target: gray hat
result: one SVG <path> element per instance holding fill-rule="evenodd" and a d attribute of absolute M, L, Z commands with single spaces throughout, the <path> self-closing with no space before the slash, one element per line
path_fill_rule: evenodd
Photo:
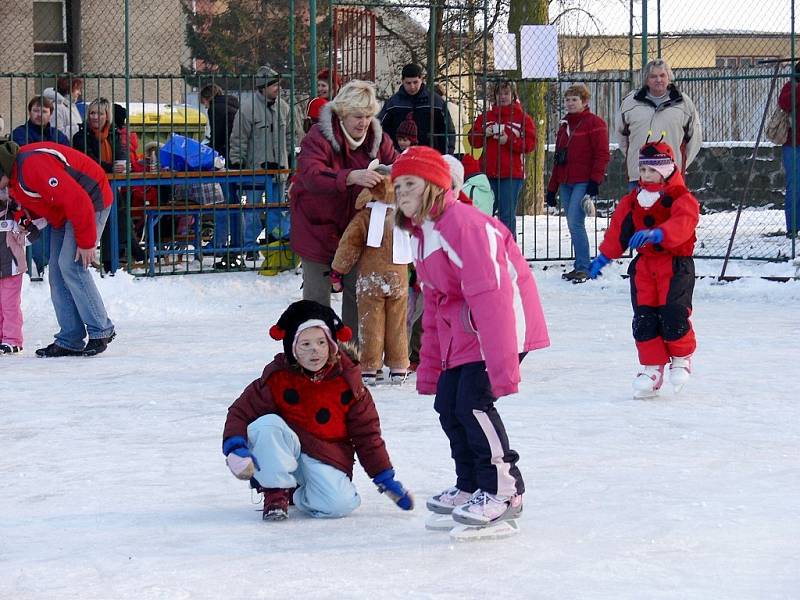
<path fill-rule="evenodd" d="M 270 86 L 280 81 L 280 75 L 268 65 L 264 65 L 259 67 L 255 74 L 255 87 Z"/>

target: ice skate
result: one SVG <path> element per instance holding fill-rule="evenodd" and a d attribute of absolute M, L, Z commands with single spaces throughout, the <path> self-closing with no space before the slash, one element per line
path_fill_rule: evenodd
<path fill-rule="evenodd" d="M 472 494 L 461 490 L 457 487 L 453 486 L 436 495 L 429 497 L 426 503 L 426 508 L 433 513 L 426 520 L 426 529 L 439 531 L 444 530 L 449 531 L 456 525 L 452 518 L 451 514 L 454 508 L 466 502 L 471 498 Z"/>
<path fill-rule="evenodd" d="M 390 371 L 389 376 L 389 383 L 393 385 L 401 385 L 405 382 L 408 377 L 408 371 Z"/>
<path fill-rule="evenodd" d="M 262 519 L 266 521 L 280 521 L 288 519 L 288 509 L 293 489 L 283 488 L 263 488 L 259 490 L 264 494 L 264 503 L 262 515 Z"/>
<path fill-rule="evenodd" d="M 655 366 L 654 365 L 643 366 L 643 368 L 637 375 L 633 382 L 634 394 L 634 398 L 639 399 L 644 399 L 656 397 L 663 383 L 663 365 Z"/>
<path fill-rule="evenodd" d="M 374 387 L 377 383 L 376 372 L 362 372 L 362 381 L 365 386 Z"/>
<path fill-rule="evenodd" d="M 691 374 L 691 356 L 684 357 L 672 357 L 669 372 L 669 376 L 670 382 L 676 393 L 681 391 L 690 378 Z"/>
<path fill-rule="evenodd" d="M 453 509 L 452 518 L 458 524 L 451 530 L 450 537 L 455 540 L 463 541 L 477 539 L 503 538 L 518 533 L 519 529 L 516 519 L 523 512 L 522 495 L 503 496 L 477 490 L 467 502 Z"/>

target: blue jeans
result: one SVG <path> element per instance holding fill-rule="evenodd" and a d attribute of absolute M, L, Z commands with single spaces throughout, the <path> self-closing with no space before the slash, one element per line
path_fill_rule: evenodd
<path fill-rule="evenodd" d="M 49 246 L 49 241 L 50 235 L 49 226 L 42 228 L 39 236 L 30 246 L 30 257 L 32 262 L 36 265 L 38 273 L 41 275 L 44 267 L 48 265 L 49 257 L 47 250 Z"/>
<path fill-rule="evenodd" d="M 248 446 L 258 464 L 254 477 L 263 488 L 296 488 L 293 495 L 294 504 L 301 511 L 318 518 L 336 518 L 346 516 L 358 507 L 362 501 L 347 474 L 302 452 L 298 436 L 278 414 L 267 414 L 250 423 L 247 430 Z"/>
<path fill-rule="evenodd" d="M 55 341 L 58 346 L 71 350 L 82 350 L 85 346 L 84 340 L 88 334 L 89 339 L 109 337 L 114 332 L 114 325 L 108 317 L 104 304 L 90 271 L 75 259 L 77 248 L 73 226 L 68 220 L 62 228 L 51 227 L 50 248 L 49 281 L 52 301 L 60 330 L 55 336 Z M 110 207 L 95 213 L 98 240 L 101 235 L 110 211 Z"/>
<path fill-rule="evenodd" d="M 241 213 L 227 214 L 221 211 L 214 214 L 214 226 L 213 247 L 220 248 L 227 246 L 234 247 L 242 247 L 242 241 L 243 218 Z M 230 204 L 236 204 L 240 202 L 239 193 L 239 189 L 237 184 L 232 184 L 228 186 L 228 193 L 225 201 Z"/>
<path fill-rule="evenodd" d="M 516 241 L 517 234 L 516 219 L 518 197 L 525 179 L 508 178 L 498 179 L 489 178 L 489 182 L 494 195 L 494 203 L 493 214 L 497 215 L 498 219 L 508 227 Z"/>
<path fill-rule="evenodd" d="M 800 167 L 800 145 L 794 148 L 789 145 L 784 145 L 782 154 L 783 164 L 786 175 L 785 210 L 786 228 L 787 233 L 796 233 L 800 226 L 800 188 L 797 184 Z M 793 165 L 793 154 L 796 152 L 797 158 Z"/>
<path fill-rule="evenodd" d="M 574 270 L 588 273 L 590 261 L 589 254 L 589 243 L 585 225 L 586 216 L 582 206 L 582 202 L 586 192 L 588 182 L 570 184 L 561 184 L 559 188 L 559 197 L 567 218 L 567 222 L 575 254 Z"/>

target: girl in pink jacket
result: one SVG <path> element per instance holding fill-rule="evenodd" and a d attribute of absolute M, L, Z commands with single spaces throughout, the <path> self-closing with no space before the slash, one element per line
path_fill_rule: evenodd
<path fill-rule="evenodd" d="M 457 202 L 450 191 L 450 172 L 442 156 L 430 147 L 418 146 L 406 150 L 392 166 L 399 224 L 411 230 L 414 261 L 424 294 L 423 337 L 416 386 L 421 394 L 436 394 L 434 407 L 450 443 L 456 470 L 456 485 L 428 499 L 427 508 L 436 513 L 451 514 L 458 523 L 481 526 L 515 518 L 521 513 L 524 484 L 517 466 L 518 454 L 510 448 L 505 429 L 494 405 L 497 398 L 518 392 L 519 362 L 526 352 L 550 345 L 534 276 L 507 227 L 472 206 Z"/>

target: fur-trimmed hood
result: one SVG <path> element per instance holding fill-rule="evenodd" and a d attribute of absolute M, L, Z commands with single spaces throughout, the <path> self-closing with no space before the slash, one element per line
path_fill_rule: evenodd
<path fill-rule="evenodd" d="M 343 127 L 339 118 L 333 111 L 330 102 L 322 107 L 317 125 L 325 138 L 331 145 L 336 153 L 341 153 L 344 142 L 344 136 L 341 129 Z M 379 120 L 373 116 L 371 122 L 370 129 L 367 134 L 367 138 L 364 143 L 369 145 L 367 150 L 370 158 L 377 158 L 383 136 L 383 130 Z"/>

